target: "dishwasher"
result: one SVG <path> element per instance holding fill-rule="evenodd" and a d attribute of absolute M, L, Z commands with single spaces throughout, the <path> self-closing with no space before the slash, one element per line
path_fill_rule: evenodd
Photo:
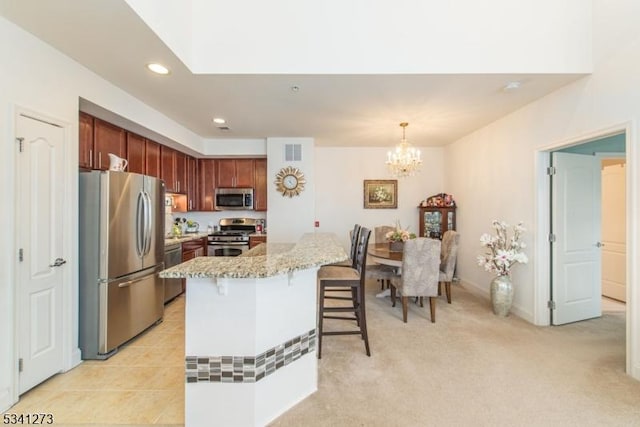
<path fill-rule="evenodd" d="M 183 279 L 179 278 L 164 278 L 164 300 L 165 304 L 170 301 L 183 292 Z M 166 245 L 164 259 L 165 268 L 169 268 L 179 264 L 182 262 L 182 246 L 179 242 L 174 244 Z"/>

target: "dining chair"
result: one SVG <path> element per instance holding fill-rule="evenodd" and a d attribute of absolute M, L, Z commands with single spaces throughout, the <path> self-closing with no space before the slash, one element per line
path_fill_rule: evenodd
<path fill-rule="evenodd" d="M 375 279 L 381 281 L 381 290 L 384 290 L 386 284 L 388 288 L 389 280 L 397 275 L 397 270 L 395 267 L 378 264 L 372 264 L 366 267 L 366 274 L 368 279 Z M 394 226 L 374 226 L 374 235 L 375 243 L 382 243 L 386 242 L 386 234 L 390 231 L 396 230 Z"/>
<path fill-rule="evenodd" d="M 365 305 L 365 270 L 368 241 L 371 233 L 369 229 L 362 227 L 358 237 L 355 254 L 355 268 L 348 268 L 332 265 L 322 266 L 318 272 L 319 294 L 318 335 L 318 342 L 317 357 L 321 359 L 323 337 L 331 335 L 348 335 L 355 334 L 360 335 L 364 343 L 367 356 L 371 356 L 368 338 Z M 324 319 L 355 321 L 357 329 L 347 329 L 324 331 Z M 326 305 L 327 300 L 336 300 L 349 303 L 347 304 Z M 348 296 L 336 295 L 335 291 L 347 291 L 352 294 Z M 353 313 L 353 316 L 348 316 L 348 313 Z M 334 315 L 341 313 L 345 315 Z"/>
<path fill-rule="evenodd" d="M 391 279 L 390 285 L 392 305 L 395 308 L 396 296 L 396 290 L 401 294 L 403 313 L 403 321 L 407 323 L 408 297 L 429 297 L 431 322 L 435 324 L 435 307 L 438 285 L 441 242 L 436 239 L 419 237 L 407 241 L 404 245 L 402 265 L 402 274 L 398 277 Z"/>
<path fill-rule="evenodd" d="M 456 261 L 460 235 L 455 231 L 449 230 L 444 233 L 441 245 L 441 257 L 439 271 L 438 295 L 441 295 L 441 286 L 444 282 L 447 301 L 451 305 L 451 284 L 454 274 L 456 265 Z"/>

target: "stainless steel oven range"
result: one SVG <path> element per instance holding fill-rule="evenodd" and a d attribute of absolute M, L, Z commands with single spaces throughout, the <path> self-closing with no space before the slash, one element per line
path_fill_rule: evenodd
<path fill-rule="evenodd" d="M 256 227 L 258 220 L 251 218 L 224 218 L 219 221 L 219 231 L 211 232 L 208 236 L 208 256 L 237 256 L 245 252 L 249 249 L 249 235 L 256 232 Z"/>

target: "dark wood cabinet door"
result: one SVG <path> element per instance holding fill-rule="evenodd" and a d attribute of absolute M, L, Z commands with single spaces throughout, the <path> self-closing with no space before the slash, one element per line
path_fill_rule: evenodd
<path fill-rule="evenodd" d="M 229 187 L 238 188 L 242 187 L 251 188 L 254 186 L 254 159 L 218 159 L 216 168 L 217 170 L 217 178 L 216 182 L 218 187 Z"/>
<path fill-rule="evenodd" d="M 79 167 L 89 169 L 93 168 L 93 157 L 94 147 L 93 136 L 94 118 L 86 113 L 80 112 L 79 115 Z"/>
<path fill-rule="evenodd" d="M 267 211 L 267 159 L 256 159 L 255 162 L 254 189 L 254 209 L 258 211 Z"/>
<path fill-rule="evenodd" d="M 419 217 L 419 233 L 421 237 L 441 238 L 447 230 L 455 230 L 456 226 L 455 207 L 419 207 L 420 212 Z"/>
<path fill-rule="evenodd" d="M 171 148 L 165 146 L 161 146 L 160 150 L 161 156 L 161 160 L 160 177 L 165 181 L 165 187 L 167 192 L 177 192 L 177 188 L 175 168 L 175 151 Z"/>
<path fill-rule="evenodd" d="M 135 134 L 128 132 L 126 133 L 127 139 L 127 154 L 126 158 L 128 162 L 127 171 L 142 174 L 146 174 L 145 149 L 145 138 Z"/>
<path fill-rule="evenodd" d="M 255 159 L 235 159 L 235 187 L 239 187 L 254 188 Z"/>
<path fill-rule="evenodd" d="M 235 159 L 220 159 L 216 161 L 216 170 L 217 174 L 216 179 L 216 187 L 234 187 L 235 175 Z"/>
<path fill-rule="evenodd" d="M 249 238 L 249 249 L 253 248 L 261 243 L 266 243 L 267 239 L 267 236 L 263 234 L 264 235 L 251 235 Z"/>
<path fill-rule="evenodd" d="M 187 155 L 187 172 L 186 176 L 187 180 L 185 185 L 187 192 L 187 211 L 199 211 L 198 190 L 197 167 L 197 160 L 193 157 Z"/>
<path fill-rule="evenodd" d="M 160 153 L 160 144 L 153 141 L 147 139 L 145 142 L 145 166 L 146 174 L 155 177 L 160 178 L 161 176 L 160 172 L 161 168 Z"/>
<path fill-rule="evenodd" d="M 94 169 L 98 169 L 105 170 L 109 169 L 109 159 L 108 154 L 112 153 L 122 158 L 126 158 L 126 140 L 125 131 L 126 130 L 94 117 Z"/>
<path fill-rule="evenodd" d="M 196 257 L 201 256 L 207 256 L 207 236 L 201 238 L 188 241 L 182 243 L 182 254 L 183 262 Z"/>
<path fill-rule="evenodd" d="M 178 151 L 174 151 L 174 158 L 176 186 L 176 191 L 180 193 L 187 194 L 187 155 Z"/>
<path fill-rule="evenodd" d="M 198 173 L 199 211 L 214 211 L 214 196 L 216 184 L 216 169 L 217 161 L 213 159 L 198 159 Z"/>

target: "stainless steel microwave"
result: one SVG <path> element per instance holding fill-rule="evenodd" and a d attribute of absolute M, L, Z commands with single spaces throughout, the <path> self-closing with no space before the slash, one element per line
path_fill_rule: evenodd
<path fill-rule="evenodd" d="M 215 188 L 215 210 L 254 210 L 254 192 L 253 188 Z"/>

